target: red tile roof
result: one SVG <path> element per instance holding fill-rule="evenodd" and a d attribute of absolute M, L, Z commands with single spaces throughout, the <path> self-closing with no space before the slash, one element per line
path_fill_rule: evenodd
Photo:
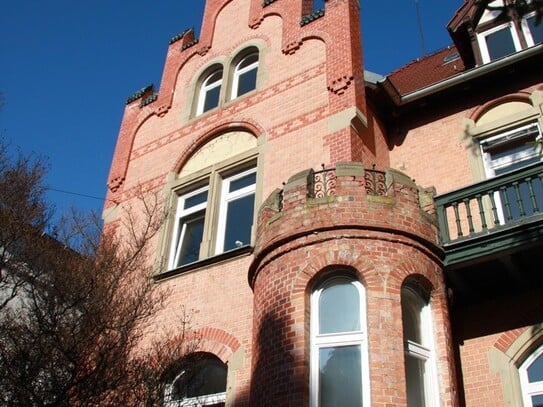
<path fill-rule="evenodd" d="M 415 60 L 388 75 L 389 79 L 401 95 L 407 94 L 443 80 L 464 71 L 465 67 L 461 59 L 455 46 L 448 47 L 426 56 Z"/>

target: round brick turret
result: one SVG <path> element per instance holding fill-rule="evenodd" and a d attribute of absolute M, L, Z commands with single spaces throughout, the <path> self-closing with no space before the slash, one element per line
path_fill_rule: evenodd
<path fill-rule="evenodd" d="M 433 213 L 432 190 L 423 190 L 404 174 L 394 170 L 379 171 L 365 169 L 360 163 L 342 162 L 335 169 L 319 171 L 308 170 L 295 175 L 279 190 L 274 191 L 261 207 L 258 217 L 254 259 L 249 271 L 249 283 L 254 291 L 253 358 L 253 375 L 251 383 L 251 406 L 307 406 L 309 402 L 310 320 L 309 297 L 316 283 L 322 276 L 340 269 L 349 272 L 365 286 L 366 304 L 370 382 L 372 406 L 389 405 L 406 405 L 400 291 L 406 279 L 412 279 L 427 288 L 431 298 L 438 361 L 453 360 L 447 305 L 441 258 L 443 254 L 438 244 L 436 222 Z M 454 366 L 438 365 L 439 387 L 447 390 L 439 395 L 443 405 L 455 405 Z"/>

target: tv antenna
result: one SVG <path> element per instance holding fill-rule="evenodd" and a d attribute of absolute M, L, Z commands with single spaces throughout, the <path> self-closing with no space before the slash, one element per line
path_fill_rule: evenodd
<path fill-rule="evenodd" d="M 426 55 L 426 50 L 423 31 L 421 15 L 420 16 L 419 0 L 414 0 L 415 4 L 416 11 L 417 17 L 417 21 L 419 32 L 421 42 L 422 56 Z"/>

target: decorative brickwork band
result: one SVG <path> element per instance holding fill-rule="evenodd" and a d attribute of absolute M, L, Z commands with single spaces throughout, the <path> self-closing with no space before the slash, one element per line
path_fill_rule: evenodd
<path fill-rule="evenodd" d="M 346 90 L 351 84 L 354 79 L 354 76 L 350 75 L 351 76 L 344 75 L 332 81 L 330 85 L 328 86 L 328 90 L 329 90 L 334 93 L 339 95 L 343 94 Z"/>
<path fill-rule="evenodd" d="M 298 40 L 297 41 L 293 41 L 285 45 L 285 46 L 283 49 L 283 53 L 289 55 L 291 55 L 295 53 L 301 46 L 303 42 L 304 41 Z"/>
<path fill-rule="evenodd" d="M 117 177 L 119 178 L 112 179 L 108 184 L 108 186 L 112 193 L 118 191 L 125 179 L 124 177 Z"/>

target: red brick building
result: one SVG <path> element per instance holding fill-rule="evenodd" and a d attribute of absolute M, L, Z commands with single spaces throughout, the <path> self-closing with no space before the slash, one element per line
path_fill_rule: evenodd
<path fill-rule="evenodd" d="M 170 406 L 543 406 L 543 214 L 543 164 L 532 142 L 540 137 L 543 123 L 543 27 L 536 25 L 533 9 L 488 10 L 473 0 L 466 0 L 447 26 L 454 45 L 405 66 L 383 77 L 364 70 L 360 32 L 360 8 L 357 0 L 326 0 L 324 9 L 315 11 L 311 0 L 207 0 L 200 37 L 189 29 L 170 41 L 160 88 L 146 87 L 128 99 L 112 163 L 104 219 L 108 227 L 116 226 L 141 187 L 162 194 L 169 215 L 155 244 L 156 282 L 171 290 L 169 302 L 155 323 L 174 327 L 183 309 L 192 310 L 192 328 L 201 338 L 199 350 L 206 367 L 188 381 L 179 370 L 165 396 Z"/>

